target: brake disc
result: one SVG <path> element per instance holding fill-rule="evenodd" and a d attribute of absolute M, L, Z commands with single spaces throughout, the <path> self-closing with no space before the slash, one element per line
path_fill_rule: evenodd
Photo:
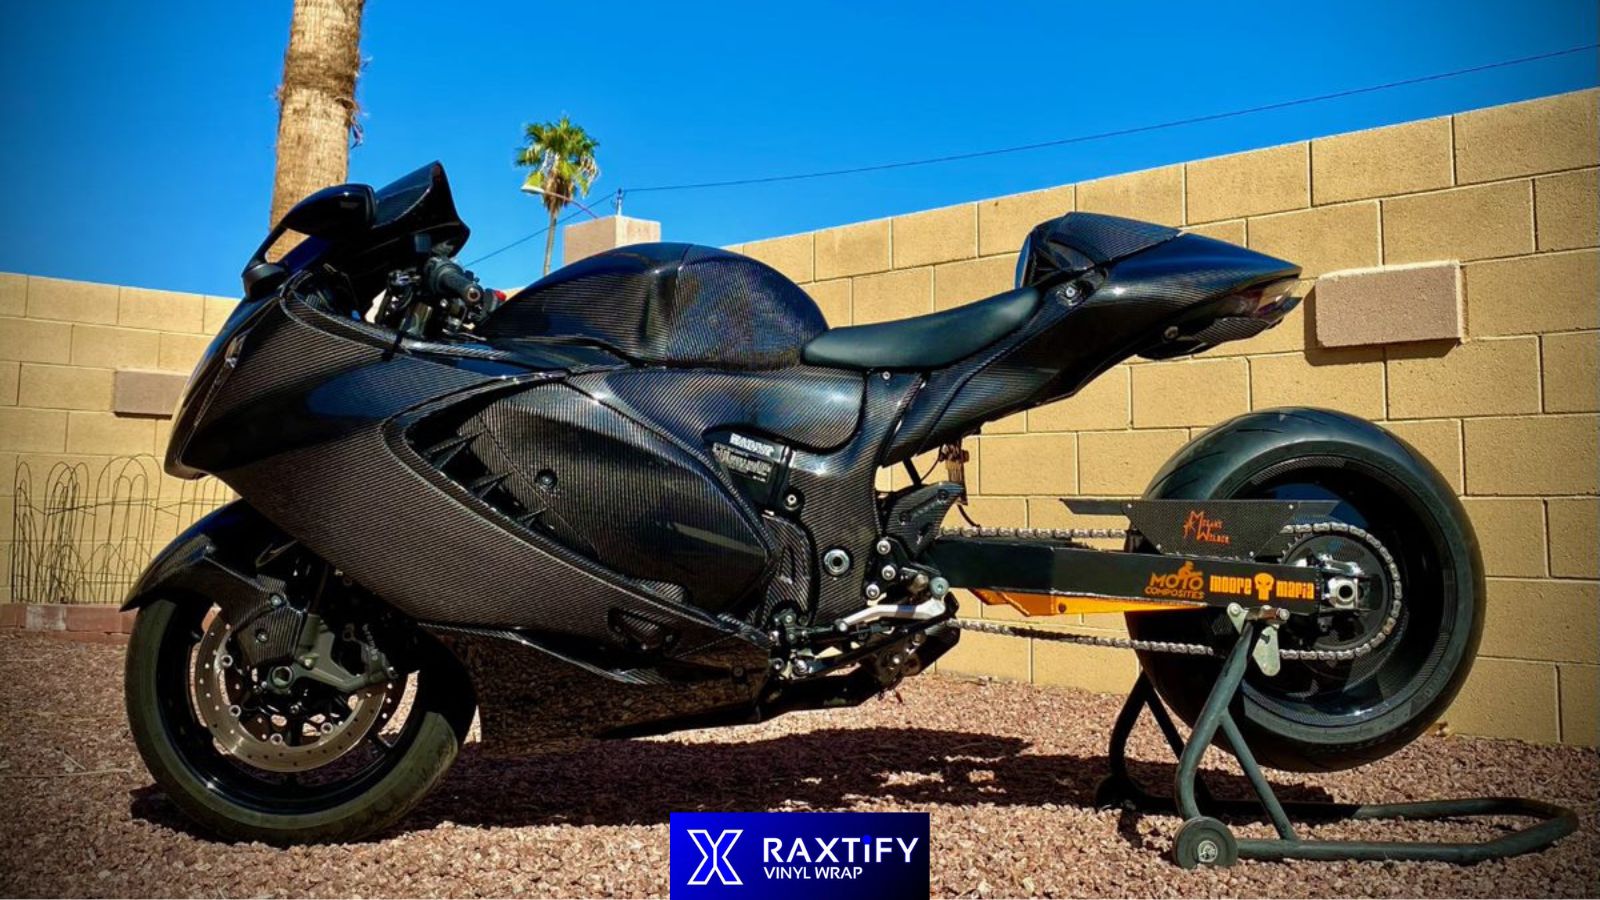
<path fill-rule="evenodd" d="M 389 685 L 381 682 L 342 699 L 347 712 L 323 714 L 323 721 L 312 725 L 263 710 L 247 709 L 241 702 L 248 686 L 241 663 L 229 646 L 231 627 L 221 615 L 215 616 L 200 641 L 193 671 L 193 690 L 196 709 L 221 751 L 250 766 L 267 771 L 285 773 L 302 772 L 326 765 L 356 747 L 387 719 Z"/>

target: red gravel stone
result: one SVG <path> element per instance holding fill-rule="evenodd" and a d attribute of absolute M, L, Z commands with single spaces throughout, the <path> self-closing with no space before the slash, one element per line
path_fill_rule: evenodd
<path fill-rule="evenodd" d="M 798 714 L 759 725 L 592 745 L 529 760 L 489 760 L 470 743 L 441 788 L 394 832 L 361 844 L 280 849 L 215 842 L 197 834 L 152 785 L 131 744 L 121 704 L 121 648 L 3 633 L 0 652 L 0 896 L 650 896 L 667 891 L 667 816 L 673 810 L 924 810 L 932 816 L 932 885 L 934 895 L 984 896 L 1571 897 L 1600 895 L 1600 755 L 1591 750 L 1455 737 L 1427 737 L 1389 759 L 1359 771 L 1315 776 L 1271 775 L 1284 795 L 1356 801 L 1515 793 L 1567 803 L 1580 811 L 1582 830 L 1545 853 L 1470 867 L 1389 863 L 1243 863 L 1229 870 L 1180 871 L 1168 859 L 1176 818 L 1096 810 L 1093 789 L 1105 770 L 1104 743 L 1120 697 L 926 675 L 858 709 Z M 1496 824 L 1365 823 L 1311 826 L 1302 832 L 1317 837 L 1480 838 L 1499 832 Z M 1131 742 L 1137 773 L 1164 784 L 1174 768 L 1157 735 L 1145 727 Z M 1244 783 L 1229 759 L 1212 754 L 1212 782 L 1235 791 Z M 1267 826 L 1249 822 L 1240 831 L 1265 837 Z"/>

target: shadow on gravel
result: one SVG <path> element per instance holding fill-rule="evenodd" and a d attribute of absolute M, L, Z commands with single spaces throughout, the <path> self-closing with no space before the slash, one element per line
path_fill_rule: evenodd
<path fill-rule="evenodd" d="M 1108 770 L 1105 755 L 1050 755 L 1024 752 L 1030 745 L 1019 738 L 924 729 L 861 728 L 819 730 L 754 741 L 688 742 L 653 740 L 595 741 L 572 750 L 524 758 L 493 757 L 476 744 L 467 744 L 444 783 L 396 828 L 400 832 L 427 830 L 445 822 L 482 827 L 655 825 L 667 823 L 671 812 L 702 811 L 832 810 L 886 802 L 900 808 L 939 805 L 1041 806 L 1051 804 L 1094 808 L 1096 786 Z M 152 786 L 132 792 L 132 816 L 199 836 L 191 824 Z M 1131 774 L 1156 790 L 1172 784 L 1175 763 L 1130 762 Z M 1219 797 L 1248 797 L 1248 782 L 1241 776 L 1208 769 L 1207 783 Z M 1318 787 L 1274 784 L 1283 799 L 1324 800 L 1330 796 Z M 1136 847 L 1142 843 L 1134 825 L 1139 815 L 1124 812 L 1117 830 Z"/>

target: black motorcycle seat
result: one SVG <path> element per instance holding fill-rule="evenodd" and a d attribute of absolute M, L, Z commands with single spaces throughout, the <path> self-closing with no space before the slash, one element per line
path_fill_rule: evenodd
<path fill-rule="evenodd" d="M 805 344 L 802 354 L 805 363 L 823 367 L 866 370 L 925 370 L 943 367 L 979 351 L 1018 329 L 1032 316 L 1039 304 L 1039 294 L 1034 288 L 1021 288 L 952 309 L 906 319 L 874 324 L 834 328 L 818 335 Z"/>

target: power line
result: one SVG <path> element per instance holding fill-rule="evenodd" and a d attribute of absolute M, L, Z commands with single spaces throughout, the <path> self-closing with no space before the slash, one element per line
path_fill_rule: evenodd
<path fill-rule="evenodd" d="M 1600 42 L 1555 51 L 1330 93 L 1157 123 L 1008 147 L 974 151 L 929 158 L 813 172 L 728 180 L 619 189 L 616 194 L 619 198 L 628 194 L 703 189 L 784 182 L 890 170 L 981 158 L 1095 141 L 1228 119 L 1366 94 L 1557 58 L 1600 48 Z M 470 267 L 544 234 L 551 229 L 546 226 L 465 264 Z M 576 212 L 555 223 L 563 224 L 581 213 Z"/>
<path fill-rule="evenodd" d="M 1387 90 L 1555 58 L 1600 48 L 1600 44 L 1593 43 L 1561 50 L 1395 81 L 1229 111 L 1109 131 L 1001 148 L 967 152 L 929 158 L 812 172 L 729 180 L 629 188 L 621 192 L 625 194 L 687 190 L 785 182 L 889 170 L 989 157 L 1100 140 L 1216 121 Z"/>
<path fill-rule="evenodd" d="M 464 264 L 464 267 L 468 268 L 516 247 L 548 232 L 553 226 L 547 226 L 513 241 L 495 250 L 474 259 Z M 558 220 L 555 225 L 565 224 L 585 211 L 581 209 Z"/>

